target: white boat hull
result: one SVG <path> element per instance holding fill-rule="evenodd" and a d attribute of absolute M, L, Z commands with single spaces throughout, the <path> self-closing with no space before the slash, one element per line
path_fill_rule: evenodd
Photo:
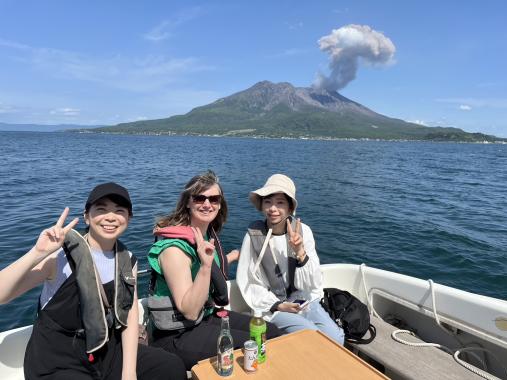
<path fill-rule="evenodd" d="M 428 281 L 378 269 L 348 264 L 329 264 L 321 266 L 324 277 L 324 287 L 333 287 L 347 290 L 365 303 L 369 302 L 382 318 L 391 314 L 403 319 L 407 324 L 416 329 L 419 335 L 425 340 L 443 344 L 452 347 L 456 346 L 456 341 L 437 326 L 434 320 L 431 293 Z M 434 283 L 434 292 L 437 311 L 441 321 L 458 334 L 462 342 L 466 344 L 472 342 L 488 349 L 501 358 L 507 358 L 507 301 L 474 294 Z M 25 348 L 31 333 L 31 325 L 0 333 L 0 378 L 6 380 L 23 379 L 22 367 Z M 248 307 L 242 298 L 234 280 L 229 283 L 231 303 L 228 308 L 241 312 L 249 312 Z M 140 300 L 140 322 L 144 317 L 144 300 Z M 493 363 L 490 370 L 498 375 L 503 370 Z"/>

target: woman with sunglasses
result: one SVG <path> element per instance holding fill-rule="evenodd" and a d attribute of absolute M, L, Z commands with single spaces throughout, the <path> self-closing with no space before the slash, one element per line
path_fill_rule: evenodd
<path fill-rule="evenodd" d="M 253 309 L 263 310 L 264 319 L 274 324 L 283 331 L 288 333 L 303 329 L 320 330 L 342 345 L 344 341 L 344 333 L 329 316 L 319 303 L 323 296 L 322 275 L 311 228 L 293 217 L 298 204 L 295 197 L 296 189 L 292 180 L 283 174 L 274 174 L 268 179 L 263 187 L 250 193 L 250 200 L 257 210 L 261 211 L 265 219 L 251 223 L 243 241 L 236 276 L 236 280 L 245 301 Z"/>
<path fill-rule="evenodd" d="M 216 315 L 217 306 L 226 306 L 228 302 L 227 282 L 228 260 L 224 253 L 218 235 L 226 220 L 227 214 L 227 205 L 218 178 L 211 170 L 191 179 L 181 194 L 175 210 L 169 215 L 160 219 L 155 227 L 154 234 L 160 239 L 153 244 L 148 255 L 148 260 L 153 272 L 150 290 L 151 295 L 148 302 L 152 334 L 152 345 L 178 354 L 183 360 L 188 370 L 200 360 L 217 355 L 217 340 L 221 325 L 221 318 Z M 231 334 L 233 338 L 234 348 L 242 347 L 245 341 L 249 340 L 249 317 L 232 311 L 229 314 Z M 278 328 L 269 324 L 267 338 L 280 335 Z"/>

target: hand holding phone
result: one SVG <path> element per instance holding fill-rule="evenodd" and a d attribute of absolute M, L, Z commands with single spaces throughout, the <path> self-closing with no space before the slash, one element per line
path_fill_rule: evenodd
<path fill-rule="evenodd" d="M 309 303 L 309 300 L 299 299 L 294 300 L 293 302 L 298 304 L 300 305 L 300 309 L 304 309 Z"/>

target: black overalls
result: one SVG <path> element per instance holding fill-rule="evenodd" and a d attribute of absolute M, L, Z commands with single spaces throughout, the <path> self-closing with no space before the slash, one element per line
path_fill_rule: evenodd
<path fill-rule="evenodd" d="M 121 379 L 122 367 L 122 359 L 121 329 L 109 329 L 109 341 L 91 357 L 86 353 L 84 333 L 80 312 L 80 305 L 76 277 L 73 271 L 69 278 L 65 281 L 43 310 L 39 310 L 38 317 L 34 324 L 32 334 L 27 346 L 24 362 L 24 371 L 26 380 L 37 379 L 70 379 L 75 380 L 88 379 Z M 177 356 L 169 354 L 163 350 L 139 345 L 137 359 L 137 379 L 186 379 L 186 372 L 182 361 Z M 114 303 L 114 280 L 103 285 L 110 305 Z M 138 260 L 132 255 L 132 268 Z"/>

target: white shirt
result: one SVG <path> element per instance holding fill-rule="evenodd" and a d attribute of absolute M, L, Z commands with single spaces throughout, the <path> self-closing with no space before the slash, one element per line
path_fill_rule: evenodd
<path fill-rule="evenodd" d="M 63 248 L 58 251 L 56 258 L 56 274 L 54 278 L 44 281 L 40 299 L 41 308 L 43 309 L 56 293 L 63 284 L 70 276 L 72 272 L 71 268 L 64 251 Z M 104 251 L 92 248 L 90 248 L 91 255 L 103 285 L 114 280 L 115 268 L 115 254 L 113 250 L 109 251 Z M 132 257 L 132 254 L 129 250 L 129 256 Z"/>
<path fill-rule="evenodd" d="M 269 321 L 275 314 L 271 314 L 270 309 L 275 303 L 280 301 L 276 295 L 269 290 L 269 283 L 261 265 L 255 275 L 253 272 L 257 256 L 252 250 L 251 240 L 248 232 L 243 239 L 236 277 L 236 281 L 243 297 L 250 308 L 262 310 L 265 319 Z M 311 301 L 322 298 L 323 294 L 322 285 L 322 273 L 320 269 L 320 262 L 315 249 L 315 243 L 311 229 L 301 222 L 304 248 L 309 260 L 301 267 L 296 267 L 294 279 L 294 284 L 297 290 L 291 294 L 289 300 L 300 299 L 305 299 Z M 286 235 L 281 235 L 271 236 L 269 246 L 274 257 L 275 262 L 279 264 L 286 286 L 288 286 L 288 256 Z"/>

